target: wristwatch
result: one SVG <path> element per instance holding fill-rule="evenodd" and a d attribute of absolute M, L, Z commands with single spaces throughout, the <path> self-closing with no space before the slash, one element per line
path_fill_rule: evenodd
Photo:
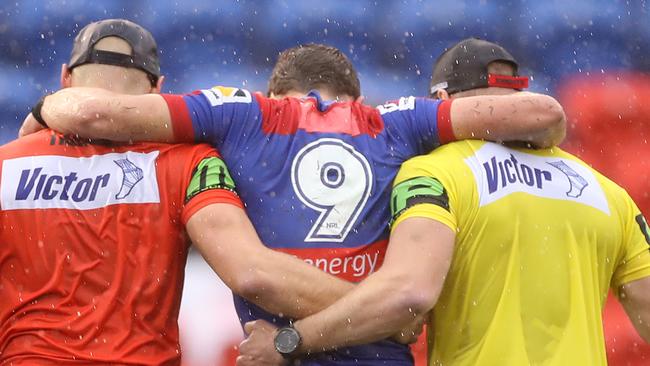
<path fill-rule="evenodd" d="M 278 329 L 274 339 L 274 343 L 276 351 L 282 355 L 285 359 L 291 359 L 293 355 L 298 348 L 302 344 L 302 339 L 298 331 L 292 326 L 289 326 Z"/>

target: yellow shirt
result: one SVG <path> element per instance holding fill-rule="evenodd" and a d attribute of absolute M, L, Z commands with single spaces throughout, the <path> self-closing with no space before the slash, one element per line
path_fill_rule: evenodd
<path fill-rule="evenodd" d="M 446 145 L 427 155 L 414 158 L 404 164 L 396 179 L 392 198 L 393 228 L 408 217 L 426 217 L 442 222 L 457 233 L 454 256 L 444 287 L 429 324 L 429 365 L 606 365 L 601 313 L 608 289 L 650 275 L 650 255 L 647 223 L 625 191 L 575 157 L 559 149 L 545 150 L 510 149 L 497 144 L 477 141 L 463 141 Z"/>

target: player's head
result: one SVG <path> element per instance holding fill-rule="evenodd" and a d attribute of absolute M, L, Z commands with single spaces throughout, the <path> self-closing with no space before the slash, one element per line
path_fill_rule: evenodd
<path fill-rule="evenodd" d="M 310 90 L 318 90 L 326 94 L 333 99 L 357 99 L 360 95 L 360 83 L 356 71 L 348 57 L 337 48 L 320 44 L 307 44 L 291 48 L 284 51 L 280 54 L 272 73 L 269 83 L 268 95 L 271 97 L 300 96 L 307 94 Z"/>
<path fill-rule="evenodd" d="M 164 79 L 160 72 L 159 59 L 156 42 L 150 32 L 135 23 L 121 19 L 108 19 L 88 24 L 82 29 L 75 39 L 69 63 L 62 66 L 61 83 L 63 88 L 72 86 L 83 87 L 97 87 L 107 89 L 118 93 L 133 94 L 159 93 Z"/>
<path fill-rule="evenodd" d="M 430 86 L 429 95 L 434 98 L 443 99 L 492 94 L 496 95 L 513 93 L 528 87 L 528 77 L 518 77 L 518 63 L 510 53 L 502 47 L 494 43 L 474 38 L 469 38 L 458 43 L 443 53 L 434 64 Z"/>

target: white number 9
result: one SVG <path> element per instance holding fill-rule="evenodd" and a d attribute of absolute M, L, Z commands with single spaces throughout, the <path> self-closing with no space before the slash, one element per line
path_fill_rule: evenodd
<path fill-rule="evenodd" d="M 294 190 L 301 201 L 307 206 L 321 213 L 305 238 L 306 242 L 324 241 L 343 242 L 365 205 L 372 189 L 373 178 L 371 169 L 367 159 L 352 146 L 338 139 L 322 138 L 303 147 L 297 154 L 292 163 L 292 183 Z"/>

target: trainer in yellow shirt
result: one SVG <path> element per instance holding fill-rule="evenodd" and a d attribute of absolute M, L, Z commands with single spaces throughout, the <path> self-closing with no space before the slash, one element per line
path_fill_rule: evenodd
<path fill-rule="evenodd" d="M 429 338 L 429 365 L 606 365 L 602 327 L 601 313 L 609 286 L 617 289 L 624 284 L 650 275 L 650 254 L 647 239 L 647 226 L 639 211 L 625 191 L 575 157 L 559 149 L 545 150 L 510 149 L 497 144 L 475 141 L 447 144 L 429 155 L 414 158 L 405 163 L 397 177 L 391 201 L 395 219 L 395 227 L 405 220 L 416 217 L 433 219 L 447 226 L 456 233 L 453 259 L 442 291 L 431 318 Z"/>
<path fill-rule="evenodd" d="M 563 366 L 606 365 L 601 313 L 608 288 L 614 288 L 639 333 L 646 341 L 650 339 L 650 235 L 646 221 L 625 191 L 578 159 L 558 148 L 542 150 L 515 148 L 479 141 L 465 141 L 447 144 L 428 155 L 414 158 L 404 163 L 396 179 L 391 200 L 393 216 L 390 240 L 383 264 L 350 292 L 323 311 L 294 323 L 293 342 L 299 344 L 298 353 L 307 353 L 369 342 L 388 337 L 420 317 L 427 316 L 429 341 L 429 365 L 476 366 L 513 366 L 530 365 Z M 435 64 L 430 95 L 439 98 L 471 98 L 477 95 L 493 95 L 495 99 L 527 87 L 527 78 L 517 76 L 517 63 L 507 51 L 496 44 L 476 39 L 467 39 L 448 49 Z M 242 347 L 258 344 L 276 330 L 269 324 L 246 325 L 253 332 Z M 473 98 L 477 108 L 467 111 L 451 110 L 449 115 L 490 113 L 482 101 Z M 440 138 L 449 140 L 468 131 L 439 130 Z M 504 116 L 504 126 L 513 121 Z"/>

